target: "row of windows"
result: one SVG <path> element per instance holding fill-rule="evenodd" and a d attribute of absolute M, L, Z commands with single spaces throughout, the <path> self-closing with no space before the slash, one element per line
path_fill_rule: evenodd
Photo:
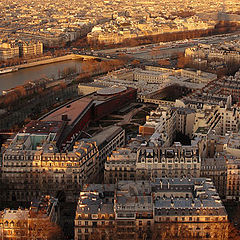
<path fill-rule="evenodd" d="M 14 162 L 10 163 L 4 164 L 4 167 L 43 167 L 41 166 L 46 167 L 80 167 L 82 164 L 82 162 L 69 163 L 63 162 L 42 162 L 42 164 L 40 165 L 37 163 L 34 164 L 30 163 L 26 164 L 25 162 Z M 87 162 L 91 159 L 96 159 L 94 158 L 89 158 Z M 56 170 L 57 172 L 57 169 Z"/>
<path fill-rule="evenodd" d="M 5 155 L 4 158 L 6 160 L 40 160 L 40 156 L 35 156 L 31 155 L 33 156 L 16 155 Z M 46 161 L 47 160 L 59 160 L 65 161 L 67 160 L 72 161 L 76 161 L 79 159 L 76 157 L 66 157 L 68 156 L 60 157 L 53 156 L 51 157 L 44 157 L 44 155 L 41 159 Z"/>
<path fill-rule="evenodd" d="M 178 158 L 165 158 L 157 159 L 159 158 L 152 159 L 154 158 L 148 158 L 142 157 L 141 159 L 139 158 L 137 162 L 140 163 L 161 163 L 159 164 L 163 163 L 170 163 L 168 164 L 177 163 L 198 163 L 199 161 L 199 159 L 195 158 L 180 158 L 182 159 Z M 164 164 L 162 165 L 165 166 Z"/>
<path fill-rule="evenodd" d="M 109 225 L 113 225 L 113 221 L 96 221 L 98 222 L 94 221 L 90 221 L 92 222 L 86 221 L 84 222 L 78 221 L 78 226 L 94 226 L 92 227 L 100 226 Z"/>
<path fill-rule="evenodd" d="M 161 222 L 171 222 L 169 221 L 179 222 L 183 221 L 184 222 L 201 222 L 199 221 L 205 222 L 203 221 L 207 222 L 211 221 L 212 222 L 216 222 L 223 221 L 227 220 L 227 217 L 200 217 L 202 218 L 198 217 L 158 217 L 158 221 Z"/>

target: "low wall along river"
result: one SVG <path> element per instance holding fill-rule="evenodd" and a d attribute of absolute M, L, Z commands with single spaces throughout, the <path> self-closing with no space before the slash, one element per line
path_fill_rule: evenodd
<path fill-rule="evenodd" d="M 92 57 L 77 55 L 72 54 L 60 57 L 27 64 L 24 64 L 17 66 L 20 69 L 18 71 L 0 75 L 0 96 L 3 90 L 7 90 L 23 84 L 31 80 L 32 81 L 40 79 L 45 77 L 50 78 L 54 78 L 56 79 L 60 77 L 60 73 L 65 69 L 70 68 L 75 68 L 77 73 L 81 72 L 82 61 L 81 60 L 83 57 L 87 59 L 92 58 Z"/>

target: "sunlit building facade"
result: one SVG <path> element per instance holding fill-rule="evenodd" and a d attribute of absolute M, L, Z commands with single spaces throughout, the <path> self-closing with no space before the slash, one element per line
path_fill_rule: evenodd
<path fill-rule="evenodd" d="M 5 209 L 0 212 L 0 235 L 1 239 L 12 240 L 12 239 L 17 240 L 17 239 L 22 240 L 35 239 L 37 235 L 41 239 L 47 239 L 47 236 L 51 230 L 52 232 L 54 227 L 56 227 L 60 220 L 60 211 L 58 199 L 54 198 L 50 196 L 46 195 L 47 196 L 41 196 L 38 200 L 34 200 L 31 204 L 30 209 L 22 209 L 20 208 L 16 210 L 9 209 Z M 38 227 L 35 226 L 38 225 Z"/>
<path fill-rule="evenodd" d="M 84 187 L 80 194 L 75 219 L 75 240 L 88 239 L 97 235 L 101 237 L 105 236 L 114 239 L 140 239 L 152 237 L 155 239 L 162 237 L 177 239 L 181 236 L 185 236 L 188 239 L 227 239 L 227 227 L 228 219 L 226 211 L 216 190 L 211 180 L 204 178 L 158 178 L 151 181 L 120 181 L 115 184 L 105 184 L 101 185 L 91 184 Z"/>
<path fill-rule="evenodd" d="M 89 139 L 84 139 L 73 142 L 72 151 L 61 152 L 58 148 L 58 143 L 61 139 L 62 126 L 63 122 L 51 121 L 39 121 L 27 129 L 28 131 L 18 133 L 15 137 L 9 144 L 5 144 L 5 148 L 3 151 L 2 171 L 3 193 L 0 198 L 6 201 L 29 201 L 43 194 L 49 194 L 53 196 L 61 196 L 65 198 L 69 201 L 74 201 L 78 196 L 81 186 L 85 183 L 98 182 L 100 177 L 106 157 L 111 154 L 113 150 L 125 144 L 125 131 L 120 127 L 114 126 L 109 128 Z"/>

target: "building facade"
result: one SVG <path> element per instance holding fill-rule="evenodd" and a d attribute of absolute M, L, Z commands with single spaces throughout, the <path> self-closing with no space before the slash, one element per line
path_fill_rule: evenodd
<path fill-rule="evenodd" d="M 14 58 L 18 58 L 19 56 L 19 46 L 15 45 L 17 44 L 9 43 L 3 43 L 1 44 L 0 45 L 0 60 L 3 61 Z"/>
<path fill-rule="evenodd" d="M 136 178 L 136 162 L 137 154 L 131 151 L 131 149 L 127 148 L 117 148 L 112 154 L 111 156 L 107 157 L 107 159 L 105 163 L 104 172 L 104 183 L 111 183 L 109 184 L 115 183 L 119 180 L 135 180 Z"/>
<path fill-rule="evenodd" d="M 12 239 L 17 240 L 17 239 L 21 240 L 36 239 L 37 237 L 41 239 L 48 239 L 50 232 L 57 234 L 57 230 L 58 228 L 56 224 L 60 221 L 60 210 L 59 206 L 58 199 L 54 198 L 50 196 L 41 196 L 38 200 L 34 200 L 31 204 L 30 209 L 20 209 L 20 208 L 16 210 L 6 209 L 0 212 L 0 235 L 1 239 L 12 240 Z"/>
<path fill-rule="evenodd" d="M 228 219 L 226 211 L 219 197 L 213 184 L 210 179 L 202 178 L 164 178 L 162 179 L 155 179 L 152 181 L 120 181 L 115 184 L 106 184 L 98 185 L 94 184 L 86 185 L 80 194 L 75 219 L 75 240 L 86 239 L 96 236 L 108 239 L 146 239 L 151 238 L 156 239 L 165 237 L 167 239 L 178 239 L 183 236 L 187 239 L 227 239 L 228 235 Z"/>
<path fill-rule="evenodd" d="M 19 45 L 19 49 L 20 57 L 27 57 L 37 55 L 41 55 L 43 52 L 43 43 L 41 42 L 20 42 Z"/>
<path fill-rule="evenodd" d="M 175 143 L 170 147 L 141 147 L 138 151 L 137 155 L 136 170 L 136 179 L 150 179 L 153 177 L 181 177 L 185 176 L 192 177 L 199 177 L 200 175 L 201 162 L 201 158 L 199 154 L 199 150 L 198 146 L 184 146 L 179 143 Z"/>
<path fill-rule="evenodd" d="M 0 198 L 5 201 L 29 201 L 34 198 L 38 198 L 42 194 L 49 194 L 53 196 L 64 195 L 68 201 L 74 201 L 77 197 L 81 186 L 85 183 L 90 183 L 99 181 L 106 157 L 115 149 L 125 144 L 125 134 L 123 128 L 114 126 L 109 128 L 90 139 L 83 139 L 74 143 L 72 151 L 61 152 L 58 148 L 58 141 L 60 141 L 61 123 L 57 122 L 38 122 L 38 125 L 35 125 L 34 132 L 28 133 L 18 133 L 11 143 L 3 150 L 2 173 L 3 193 Z M 45 124 L 52 125 L 51 129 L 44 128 Z"/>

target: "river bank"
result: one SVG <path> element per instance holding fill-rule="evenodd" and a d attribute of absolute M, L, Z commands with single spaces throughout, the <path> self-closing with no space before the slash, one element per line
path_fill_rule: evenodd
<path fill-rule="evenodd" d="M 64 60 L 66 61 L 61 61 L 53 63 L 31 67 L 30 67 L 6 74 L 1 74 L 0 77 L 0 94 L 1 96 L 2 92 L 16 87 L 17 86 L 23 85 L 30 81 L 37 81 L 42 78 L 47 79 L 52 79 L 56 80 L 61 78 L 63 73 L 67 70 L 70 69 L 74 69 L 78 75 L 80 72 L 81 74 L 83 61 L 79 60 Z"/>
<path fill-rule="evenodd" d="M 12 68 L 12 69 L 19 70 L 27 68 L 29 68 L 42 65 L 50 64 L 64 61 L 73 60 L 81 60 L 93 58 L 92 59 L 94 58 L 90 56 L 79 55 L 73 54 L 69 54 L 67 55 L 58 57 L 47 59 L 42 60 L 34 62 L 26 63 L 18 65 L 12 66 L 14 67 L 9 67 L 0 69 L 3 72 L 5 71 L 3 70 L 8 70 Z M 1 73 L 4 74 L 6 74 L 5 73 Z M 5 72 L 8 73 L 10 72 Z"/>

